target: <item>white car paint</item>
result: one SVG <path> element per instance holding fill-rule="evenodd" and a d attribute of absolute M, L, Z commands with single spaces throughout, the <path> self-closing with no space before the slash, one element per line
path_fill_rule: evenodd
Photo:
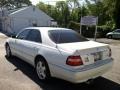
<path fill-rule="evenodd" d="M 35 67 L 35 63 L 34 61 L 36 56 L 38 55 L 42 55 L 46 60 L 48 64 L 50 71 L 52 77 L 55 77 L 63 79 L 74 83 L 78 83 L 86 81 L 90 79 L 93 79 L 99 76 L 100 76 L 106 72 L 112 67 L 113 61 L 112 57 L 109 56 L 109 46 L 106 44 L 99 43 L 94 41 L 89 41 L 81 42 L 69 43 L 57 44 L 52 41 L 49 37 L 48 35 L 48 31 L 53 30 L 71 30 L 69 29 L 59 28 L 41 27 L 31 27 L 25 29 L 36 29 L 40 31 L 41 32 L 42 42 L 43 43 L 38 43 L 30 41 L 17 39 L 11 38 L 8 39 L 6 43 L 8 43 L 10 47 L 12 54 L 13 55 L 17 56 Z M 70 66 L 66 64 L 66 61 L 69 55 L 70 56 L 72 55 L 80 55 L 82 59 L 83 63 L 83 65 L 79 66 Z M 102 60 L 100 60 L 95 62 L 93 53 L 97 53 L 95 52 L 102 52 Z"/>

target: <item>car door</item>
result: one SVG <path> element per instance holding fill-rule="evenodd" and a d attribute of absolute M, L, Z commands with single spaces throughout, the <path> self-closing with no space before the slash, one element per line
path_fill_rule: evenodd
<path fill-rule="evenodd" d="M 38 53 L 38 49 L 42 48 L 41 47 L 42 40 L 41 39 L 41 34 L 39 30 L 35 29 L 31 29 L 29 35 L 27 35 L 26 39 L 23 44 L 22 50 L 22 54 L 24 55 L 22 55 L 24 59 L 25 60 L 29 63 L 33 65 L 34 63 L 34 59 L 37 53 Z"/>
<path fill-rule="evenodd" d="M 119 30 L 115 30 L 113 33 L 113 38 L 120 38 L 120 30 L 118 29 Z"/>
<path fill-rule="evenodd" d="M 120 38 L 120 30 L 118 30 L 118 38 Z"/>
<path fill-rule="evenodd" d="M 23 53 L 22 55 L 23 50 L 22 52 L 23 48 L 26 38 L 30 31 L 29 29 L 25 29 L 21 31 L 16 37 L 14 45 L 14 48 L 16 56 L 21 57 L 19 58 L 23 58 Z"/>

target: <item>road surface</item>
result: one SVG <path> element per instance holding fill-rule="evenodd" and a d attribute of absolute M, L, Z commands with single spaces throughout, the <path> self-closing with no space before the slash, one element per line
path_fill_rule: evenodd
<path fill-rule="evenodd" d="M 0 90 L 120 90 L 120 43 L 114 44 L 113 43 L 110 45 L 112 49 L 114 59 L 114 65 L 112 69 L 100 78 L 96 79 L 94 84 L 89 86 L 83 83 L 84 84 L 73 84 L 66 81 L 53 78 L 54 79 L 50 80 L 46 83 L 44 83 L 38 80 L 37 76 L 34 70 L 30 65 L 19 59 L 15 57 L 11 59 L 7 59 L 5 56 L 5 52 L 4 45 L 5 41 L 7 38 L 7 37 L 3 35 L 1 36 L 0 37 Z"/>

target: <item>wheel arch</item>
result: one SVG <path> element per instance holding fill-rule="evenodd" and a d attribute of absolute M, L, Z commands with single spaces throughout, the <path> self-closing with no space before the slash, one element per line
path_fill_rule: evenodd
<path fill-rule="evenodd" d="M 110 36 L 112 40 L 113 36 L 111 33 L 110 35 L 108 35 L 109 38 Z"/>
<path fill-rule="evenodd" d="M 37 54 L 34 60 L 34 67 L 36 67 L 37 62 L 39 59 L 37 58 L 42 58 L 45 62 L 48 68 L 50 76 L 51 76 L 51 73 L 48 62 L 47 61 L 44 56 L 43 56 L 39 54 L 38 56 Z"/>
<path fill-rule="evenodd" d="M 5 47 L 10 44 L 7 42 L 5 43 Z"/>
<path fill-rule="evenodd" d="M 39 54 L 37 55 L 36 56 L 34 60 L 34 66 L 35 66 L 38 60 L 38 58 L 41 58 L 48 64 L 45 58 L 43 58 L 45 57 Z"/>

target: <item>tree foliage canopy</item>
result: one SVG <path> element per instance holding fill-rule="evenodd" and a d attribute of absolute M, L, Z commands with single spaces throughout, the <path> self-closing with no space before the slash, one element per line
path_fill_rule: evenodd
<path fill-rule="evenodd" d="M 85 2 L 82 6 L 81 3 L 78 1 L 80 0 L 68 0 L 64 1 L 58 1 L 55 6 L 45 4 L 41 2 L 37 4 L 37 7 L 42 10 L 46 12 L 47 14 L 51 16 L 56 20 L 57 20 L 60 26 L 65 26 L 66 28 L 68 24 L 72 21 L 78 23 L 80 23 L 81 14 L 82 16 L 91 15 L 98 16 L 99 20 L 98 25 L 100 26 L 104 25 L 105 27 L 105 25 L 111 27 L 111 29 L 116 28 L 120 28 L 120 0 L 85 0 Z"/>
<path fill-rule="evenodd" d="M 85 3 L 80 3 L 80 0 L 68 0 L 64 1 L 60 1 L 56 2 L 56 5 L 49 5 L 42 2 L 39 2 L 37 5 L 37 7 L 45 12 L 56 20 L 60 26 L 67 27 L 71 21 L 73 22 L 80 23 L 80 20 L 81 16 L 91 15 L 98 16 L 99 20 L 98 25 L 100 26 L 104 25 L 108 26 L 112 28 L 120 28 L 120 0 L 85 0 Z M 7 7 L 8 9 L 19 8 L 25 5 L 31 5 L 31 4 L 30 0 L 0 0 L 0 8 L 2 8 Z"/>
<path fill-rule="evenodd" d="M 25 5 L 28 5 L 26 6 L 31 5 L 31 2 L 28 0 L 0 0 L 0 8 L 4 8 L 4 7 L 8 9 L 20 8 Z"/>

